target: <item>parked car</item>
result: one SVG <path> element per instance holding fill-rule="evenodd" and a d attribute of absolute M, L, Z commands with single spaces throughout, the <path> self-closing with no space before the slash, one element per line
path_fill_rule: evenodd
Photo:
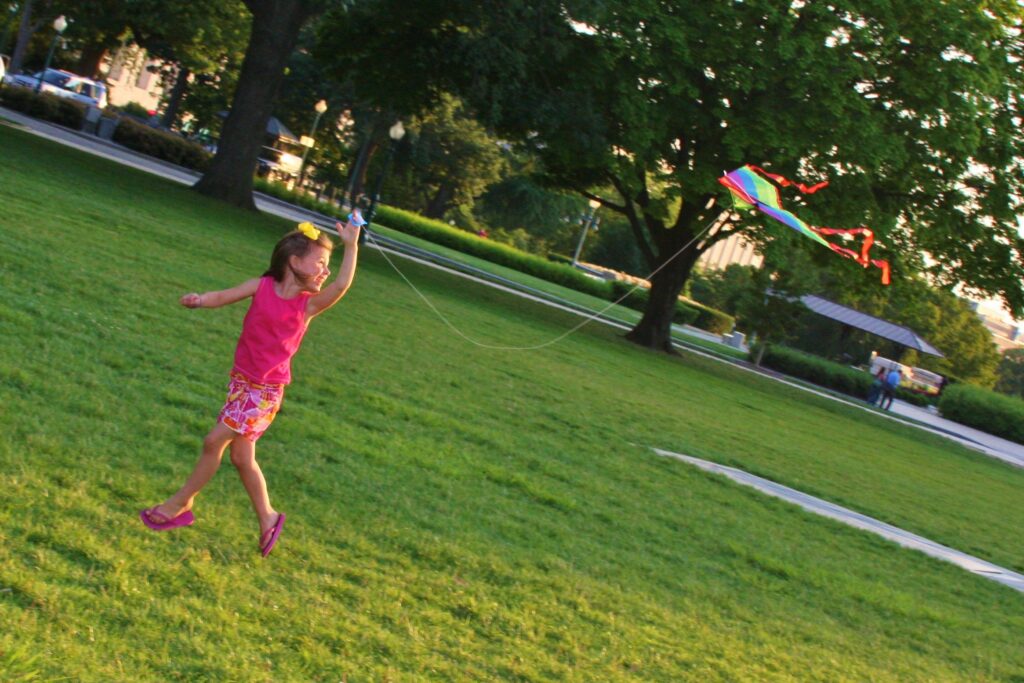
<path fill-rule="evenodd" d="M 3 79 L 5 83 L 23 87 L 35 89 L 42 75 L 42 91 L 61 97 L 71 99 L 90 106 L 105 108 L 107 104 L 107 90 L 105 85 L 95 81 L 60 69 L 46 69 L 45 75 L 40 72 L 30 76 L 26 74 L 8 75 Z"/>

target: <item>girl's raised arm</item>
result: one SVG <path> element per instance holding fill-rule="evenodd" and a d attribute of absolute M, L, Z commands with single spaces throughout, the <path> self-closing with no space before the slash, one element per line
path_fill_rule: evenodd
<path fill-rule="evenodd" d="M 196 293 L 185 294 L 180 298 L 180 303 L 187 308 L 215 308 L 231 304 L 254 295 L 259 285 L 259 278 L 254 278 L 230 289 L 208 292 L 200 294 Z"/>
<path fill-rule="evenodd" d="M 338 275 L 335 280 L 312 297 L 307 305 L 306 316 L 310 319 L 334 305 L 346 293 L 354 278 L 358 257 L 358 244 L 359 226 L 350 221 L 345 225 L 336 222 L 336 228 L 344 246 L 343 258 Z"/>

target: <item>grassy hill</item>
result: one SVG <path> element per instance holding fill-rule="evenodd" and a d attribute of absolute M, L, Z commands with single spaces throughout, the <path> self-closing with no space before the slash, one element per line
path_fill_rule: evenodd
<path fill-rule="evenodd" d="M 1023 667 L 1024 595 L 651 453 L 654 445 L 746 469 L 1019 571 L 1024 570 L 1024 472 L 924 433 L 690 354 L 675 358 L 640 350 L 598 325 L 537 351 L 500 351 L 466 342 L 442 323 L 376 253 L 365 249 L 353 289 L 340 305 L 314 322 L 298 357 L 282 413 L 257 448 L 275 506 L 289 515 L 282 539 L 268 561 L 258 557 L 256 520 L 229 462 L 197 501 L 195 527 L 163 534 L 149 532 L 136 513 L 171 493 L 189 471 L 220 404 L 245 306 L 191 312 L 176 304 L 182 292 L 227 287 L 262 272 L 286 222 L 221 206 L 183 188 L 0 126 L 0 428 L 0 680 L 263 681 L 551 680 L 594 681 L 759 680 L 1019 681 Z M 579 318 L 403 262 L 399 267 L 461 331 L 487 345 L 534 345 L 556 337 Z"/>

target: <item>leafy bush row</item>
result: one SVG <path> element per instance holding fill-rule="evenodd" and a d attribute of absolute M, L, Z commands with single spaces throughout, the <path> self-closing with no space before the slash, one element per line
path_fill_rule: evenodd
<path fill-rule="evenodd" d="M 874 379 L 869 373 L 807 353 L 775 344 L 769 344 L 765 348 L 761 364 L 784 374 L 802 379 L 821 386 L 861 399 L 866 399 Z M 896 393 L 896 397 L 909 403 L 920 406 L 928 405 L 934 400 L 900 387 Z M 761 346 L 756 344 L 750 351 L 750 359 L 756 358 Z"/>
<path fill-rule="evenodd" d="M 946 418 L 1019 443 L 1024 444 L 1024 401 L 975 386 L 964 384 L 952 384 L 946 387 L 939 402 L 940 413 Z"/>
<path fill-rule="evenodd" d="M 0 100 L 5 106 L 30 116 L 75 129 L 81 129 L 86 111 L 86 105 L 69 99 L 61 98 L 45 92 L 35 93 L 33 89 L 7 84 L 0 88 Z"/>
<path fill-rule="evenodd" d="M 172 133 L 147 126 L 129 117 L 121 117 L 113 135 L 114 141 L 138 152 L 182 166 L 197 170 L 204 170 L 212 157 L 210 153 L 197 144 Z"/>

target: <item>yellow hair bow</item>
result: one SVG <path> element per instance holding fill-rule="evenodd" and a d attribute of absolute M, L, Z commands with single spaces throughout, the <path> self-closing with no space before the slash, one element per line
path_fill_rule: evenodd
<path fill-rule="evenodd" d="M 310 239 L 316 241 L 320 235 L 320 230 L 315 227 L 312 223 L 306 222 L 301 222 L 296 229 Z"/>

